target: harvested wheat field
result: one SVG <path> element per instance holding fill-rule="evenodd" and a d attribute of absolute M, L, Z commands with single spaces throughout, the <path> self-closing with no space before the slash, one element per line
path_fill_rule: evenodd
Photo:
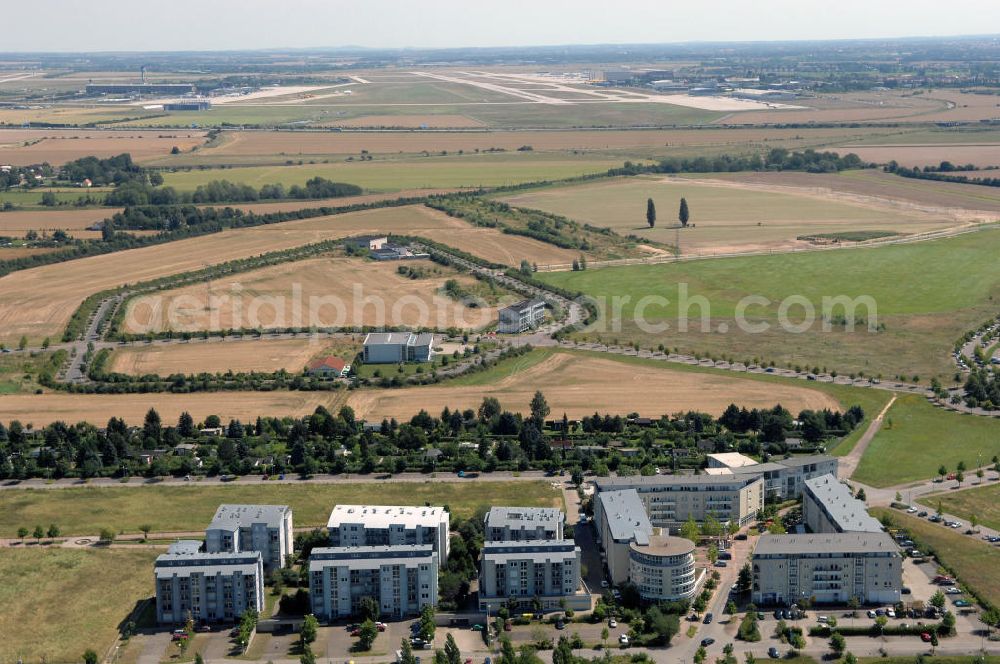
<path fill-rule="evenodd" d="M 578 254 L 528 238 L 504 235 L 494 229 L 481 229 L 423 206 L 409 206 L 397 208 L 386 208 L 226 231 L 210 235 L 15 272 L 0 278 L 0 341 L 15 344 L 23 333 L 36 343 L 47 337 L 59 338 L 73 312 L 88 295 L 127 284 L 200 269 L 210 265 L 336 238 L 374 232 L 405 233 L 427 236 L 490 260 L 516 265 L 522 259 L 543 263 L 571 261 Z"/>
<path fill-rule="evenodd" d="M 199 422 L 209 415 L 217 413 L 224 422 L 231 418 L 249 422 L 261 415 L 300 417 L 312 413 L 320 404 L 335 412 L 345 398 L 342 392 L 277 391 L 273 392 L 224 392 L 181 394 L 132 394 L 98 395 L 51 393 L 39 395 L 0 395 L 0 421 L 7 422 L 14 419 L 40 427 L 55 421 L 73 422 L 86 421 L 103 427 L 111 416 L 122 417 L 129 423 L 141 425 L 146 412 L 154 404 L 164 421 L 176 421 L 181 413 L 187 411 Z"/>
<path fill-rule="evenodd" d="M 229 207 L 259 214 L 293 211 L 297 210 L 324 207 L 344 207 L 412 197 L 421 197 L 455 192 L 455 189 L 412 189 L 408 190 L 324 199 L 310 199 L 268 202 L 218 204 L 208 207 Z"/>
<path fill-rule="evenodd" d="M 204 143 L 204 133 L 199 131 L 121 131 L 40 129 L 36 130 L 17 130 L 0 132 L 0 163 L 16 165 L 29 165 L 46 162 L 56 166 L 88 155 L 104 158 L 128 152 L 136 162 L 141 162 L 152 158 L 167 156 L 175 146 L 184 152 Z"/>
<path fill-rule="evenodd" d="M 192 285 L 130 300 L 123 329 L 133 334 L 166 330 L 190 331 L 252 328 L 390 326 L 479 329 L 496 320 L 497 306 L 470 307 L 441 293 L 445 280 L 454 279 L 465 289 L 474 292 L 479 282 L 473 277 L 428 261 L 380 262 L 341 256 L 325 256 L 271 266 L 203 284 Z M 399 273 L 398 268 L 420 271 L 424 275 L 414 280 Z"/>
<path fill-rule="evenodd" d="M 497 397 L 505 409 L 526 413 L 536 389 L 543 392 L 553 413 L 578 418 L 596 411 L 623 414 L 637 411 L 641 416 L 654 417 L 691 409 L 718 415 L 732 402 L 748 407 L 770 408 L 779 403 L 793 412 L 803 409 L 841 408 L 837 401 L 824 393 L 799 386 L 757 381 L 718 374 L 693 372 L 568 352 L 556 352 L 524 370 L 513 372 L 487 384 L 426 386 L 391 390 L 362 390 L 351 392 L 347 401 L 360 417 L 376 421 L 384 417 L 408 418 L 422 409 L 435 414 L 447 406 L 453 409 L 476 408 L 485 396 Z"/>
<path fill-rule="evenodd" d="M 51 232 L 57 230 L 65 230 L 75 237 L 81 238 L 89 236 L 80 233 L 86 228 L 113 215 L 121 210 L 114 208 L 98 208 L 92 209 L 19 210 L 0 213 L 0 236 L 4 235 L 23 236 L 25 232 L 30 230 Z M 101 233 L 94 231 L 98 237 Z"/>
<path fill-rule="evenodd" d="M 321 126 L 378 128 L 384 127 L 417 129 L 422 128 L 468 128 L 485 126 L 483 122 L 463 115 L 454 114 L 426 115 L 401 115 L 368 115 L 350 119 L 336 120 L 316 125 Z"/>
<path fill-rule="evenodd" d="M 841 152 L 853 152 L 866 161 L 878 163 L 886 163 L 893 160 L 904 166 L 911 167 L 936 166 L 943 161 L 949 161 L 956 166 L 970 164 L 982 168 L 989 166 L 1000 166 L 1000 144 L 933 144 L 923 145 L 892 144 L 888 145 L 847 145 L 834 150 Z"/>
<path fill-rule="evenodd" d="M 237 341 L 213 339 L 209 341 L 134 346 L 114 350 L 107 368 L 113 372 L 135 375 L 157 374 L 163 376 L 178 373 L 184 374 L 236 372 L 273 372 L 283 369 L 291 373 L 298 373 L 315 357 L 334 355 L 350 363 L 360 348 L 363 340 L 363 334 L 333 338 L 323 337 L 302 337 L 290 339 L 249 339 Z"/>

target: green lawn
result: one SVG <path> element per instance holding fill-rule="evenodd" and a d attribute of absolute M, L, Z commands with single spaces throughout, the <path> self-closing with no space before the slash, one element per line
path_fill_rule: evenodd
<path fill-rule="evenodd" d="M 889 515 L 895 524 L 906 528 L 922 551 L 934 553 L 940 562 L 955 573 L 959 582 L 970 587 L 986 601 L 996 606 L 1000 606 L 1000 576 L 994 572 L 1000 564 L 1000 549 L 975 538 L 964 535 L 949 528 L 888 508 L 872 508 L 870 513 L 877 518 Z"/>
<path fill-rule="evenodd" d="M 995 529 L 1000 529 L 1000 484 L 990 484 L 985 486 L 963 490 L 928 495 L 921 498 L 919 502 L 935 510 L 941 504 L 943 512 L 968 520 L 975 514 L 980 524 Z M 978 481 L 973 474 L 969 472 L 969 482 Z M 993 471 L 987 471 L 987 478 L 997 476 Z"/>
<path fill-rule="evenodd" d="M 152 562 L 159 550 L 53 549 L 32 546 L 0 549 L 0 612 L 0 662 L 15 662 L 22 658 L 26 662 L 80 662 L 85 649 L 93 649 L 102 657 L 117 637 L 119 624 L 126 619 L 139 601 L 153 594 Z"/>
<path fill-rule="evenodd" d="M 395 191 L 406 189 L 498 186 L 550 179 L 559 179 L 600 172 L 622 165 L 620 159 L 584 156 L 518 154 L 417 157 L 405 159 L 308 164 L 298 165 L 195 170 L 165 173 L 165 184 L 184 191 L 191 191 L 208 181 L 225 179 L 258 187 L 264 184 L 279 183 L 289 186 L 296 184 L 303 185 L 308 179 L 317 176 L 358 185 L 372 192 Z"/>
<path fill-rule="evenodd" d="M 531 506 L 562 506 L 562 495 L 545 482 L 534 481 L 394 482 L 307 484 L 288 479 L 265 484 L 242 484 L 238 481 L 222 486 L 159 486 L 41 490 L 12 490 L 0 492 L 0 537 L 14 537 L 18 527 L 57 524 L 65 534 L 95 535 L 104 527 L 136 534 L 141 524 L 150 524 L 154 532 L 179 532 L 204 529 L 221 503 L 288 504 L 293 508 L 295 527 L 321 526 L 325 524 L 334 505 L 339 503 L 386 505 L 448 505 L 456 517 L 468 517 L 481 505 L 504 504 Z"/>
<path fill-rule="evenodd" d="M 647 347 L 662 344 L 690 352 L 743 359 L 754 358 L 788 365 L 889 376 L 918 374 L 925 382 L 934 374 L 949 384 L 955 371 L 949 355 L 955 340 L 967 330 L 996 315 L 996 301 L 1000 294 L 1000 229 L 991 229 L 945 240 L 883 247 L 592 269 L 576 272 L 538 273 L 538 277 L 550 283 L 593 296 L 606 313 L 592 329 L 577 334 L 577 338 L 636 341 Z M 877 317 L 863 304 L 855 309 L 855 316 L 876 320 L 885 328 L 873 333 L 861 324 L 852 332 L 833 325 L 831 331 L 822 330 L 823 297 L 872 298 Z M 746 323 L 768 325 L 767 330 L 751 332 L 740 329 L 735 314 L 738 303 L 749 294 L 766 298 L 768 303 L 749 302 L 744 317 Z M 815 319 L 803 332 L 794 332 L 791 327 L 807 321 L 803 305 L 788 299 L 787 326 L 779 325 L 778 313 L 781 303 L 792 296 L 811 305 Z M 678 310 L 688 313 L 688 330 L 682 333 Z M 636 305 L 647 301 L 643 319 L 636 317 Z M 642 329 L 643 320 L 652 326 L 668 323 L 668 329 Z M 843 314 L 843 306 L 831 309 L 834 315 Z M 689 307 L 681 306 L 685 291 Z M 647 296 L 667 298 L 667 304 Z M 696 304 L 703 297 L 707 307 Z"/>
<path fill-rule="evenodd" d="M 106 188 L 93 188 L 89 189 L 75 188 L 39 188 L 28 190 L 0 191 L 0 206 L 7 202 L 25 208 L 51 209 L 41 205 L 41 200 L 43 193 L 49 192 L 54 194 L 57 201 L 71 203 L 79 199 L 88 196 L 99 199 L 103 197 L 110 189 Z M 70 206 L 61 209 L 78 209 Z"/>
<path fill-rule="evenodd" d="M 961 460 L 968 467 L 975 467 L 981 453 L 984 464 L 1000 451 L 1000 423 L 997 419 L 956 413 L 938 408 L 930 404 L 922 397 L 914 395 L 901 395 L 886 414 L 883 426 L 871 442 L 853 476 L 855 480 L 874 486 L 883 487 L 933 478 L 942 464 L 953 471 Z"/>
<path fill-rule="evenodd" d="M 33 355 L 9 354 L 0 354 L 0 394 L 30 393 L 41 387 L 38 382 L 39 371 L 48 370 L 54 373 L 65 356 L 65 352 L 61 350 L 56 358 L 56 352 L 40 352 Z"/>

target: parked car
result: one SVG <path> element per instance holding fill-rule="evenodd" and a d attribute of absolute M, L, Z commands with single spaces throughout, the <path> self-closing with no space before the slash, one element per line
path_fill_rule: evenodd
<path fill-rule="evenodd" d="M 386 631 L 387 627 L 387 624 L 383 622 L 376 622 L 375 624 L 378 632 L 382 632 Z"/>
<path fill-rule="evenodd" d="M 768 653 L 769 657 L 776 659 L 780 658 L 780 654 L 777 648 L 773 646 L 769 648 Z"/>
<path fill-rule="evenodd" d="M 628 635 L 623 633 L 619 637 L 619 643 L 623 646 L 628 646 L 629 644 L 629 639 Z"/>
<path fill-rule="evenodd" d="M 714 638 L 708 637 L 701 640 L 701 646 L 706 648 L 711 645 L 714 644 L 715 640 Z"/>
<path fill-rule="evenodd" d="M 561 630 L 565 629 L 565 621 L 561 618 L 556 621 L 555 626 L 556 630 Z"/>
<path fill-rule="evenodd" d="M 873 619 L 877 617 L 877 614 L 875 610 L 868 610 L 867 613 L 868 618 L 869 618 Z"/>
<path fill-rule="evenodd" d="M 928 643 L 932 641 L 932 639 L 931 634 L 927 632 L 923 632 L 920 636 L 922 641 Z"/>
<path fill-rule="evenodd" d="M 616 628 L 617 626 L 617 620 L 613 617 L 609 619 L 608 623 L 608 627 L 611 628 Z"/>
<path fill-rule="evenodd" d="M 714 563 L 715 567 L 719 568 L 723 568 L 727 567 L 727 562 L 723 560 L 719 560 Z"/>
<path fill-rule="evenodd" d="M 709 612 L 710 613 L 706 613 L 703 620 L 703 624 L 709 624 L 713 622 L 713 617 L 714 619 L 713 613 Z"/>
<path fill-rule="evenodd" d="M 945 592 L 947 594 L 961 594 L 962 591 L 958 588 L 953 586 L 948 588 L 947 588 Z"/>
<path fill-rule="evenodd" d="M 897 618 L 896 617 L 896 613 L 894 609 L 889 607 L 886 611 L 886 617 L 893 619 Z"/>
<path fill-rule="evenodd" d="M 970 601 L 963 599 L 958 599 L 954 601 L 954 606 L 961 608 L 968 608 L 972 606 L 972 604 Z"/>

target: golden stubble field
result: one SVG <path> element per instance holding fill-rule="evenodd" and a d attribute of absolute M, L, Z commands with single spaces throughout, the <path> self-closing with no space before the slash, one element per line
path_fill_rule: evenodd
<path fill-rule="evenodd" d="M 453 409 L 476 408 L 485 396 L 496 397 L 506 409 L 525 413 L 536 390 L 544 392 L 554 418 L 565 413 L 573 419 L 596 412 L 624 414 L 637 411 L 642 416 L 653 417 L 691 409 L 718 415 L 732 402 L 748 407 L 772 407 L 778 402 L 793 412 L 803 409 L 841 408 L 836 400 L 821 392 L 792 385 L 767 383 L 710 373 L 702 373 L 628 363 L 609 358 L 558 352 L 526 370 L 513 373 L 489 384 L 473 386 L 447 384 L 390 390 L 361 390 L 350 393 L 347 402 L 359 416 L 376 421 L 385 417 L 408 418 L 422 409 L 438 414 L 446 405 Z"/>
<path fill-rule="evenodd" d="M 100 232 L 83 230 L 96 223 L 103 220 L 120 211 L 120 208 L 103 208 L 81 209 L 67 208 L 51 210 L 17 210 L 0 213 L 0 235 L 22 236 L 29 230 L 52 232 L 59 229 L 67 231 L 75 238 L 100 237 Z"/>
<path fill-rule="evenodd" d="M 133 250 L 86 258 L 12 273 L 0 278 L 0 341 L 15 345 L 22 334 L 39 343 L 45 337 L 59 339 L 73 312 L 89 294 L 128 284 L 200 269 L 206 266 L 331 239 L 367 233 L 385 232 L 421 235 L 493 261 L 517 265 L 521 259 L 542 263 L 570 262 L 578 254 L 530 238 L 505 235 L 494 229 L 472 227 L 467 223 L 422 206 L 394 207 L 234 230 Z"/>
<path fill-rule="evenodd" d="M 131 301 L 126 312 L 124 331 L 134 333 L 154 332 L 169 329 L 180 331 L 197 331 L 247 327 L 252 328 L 388 326 L 479 329 L 497 320 L 496 306 L 470 307 L 441 293 L 445 280 L 454 279 L 467 289 L 475 288 L 475 278 L 428 261 L 382 262 L 339 256 L 324 256 L 271 266 L 222 279 L 144 296 Z M 414 279 L 398 274 L 400 266 L 425 271 L 426 277 Z"/>
<path fill-rule="evenodd" d="M 138 162 L 169 155 L 174 146 L 185 152 L 203 144 L 205 133 L 196 130 L 130 131 L 111 131 L 67 129 L 0 130 L 0 164 L 28 165 L 46 162 L 56 166 L 85 156 L 94 156 L 102 158 L 128 153 Z"/>
<path fill-rule="evenodd" d="M 848 152 L 855 153 L 864 160 L 877 163 L 887 163 L 893 160 L 904 166 L 913 167 L 936 166 L 943 161 L 948 161 L 957 166 L 970 164 L 982 168 L 989 166 L 1000 166 L 1000 144 L 994 143 L 982 144 L 906 144 L 845 146 L 835 149 L 843 153 Z M 992 177 L 995 172 L 983 171 L 986 176 Z"/>
<path fill-rule="evenodd" d="M 132 375 L 156 374 L 166 376 L 174 373 L 193 374 L 202 372 L 217 373 L 231 370 L 235 372 L 272 372 L 284 369 L 292 373 L 299 373 L 312 358 L 334 355 L 350 363 L 362 344 L 363 334 L 334 338 L 307 336 L 290 339 L 247 339 L 236 341 L 214 339 L 206 342 L 194 341 L 189 343 L 133 346 L 116 349 L 109 360 L 109 370 Z"/>

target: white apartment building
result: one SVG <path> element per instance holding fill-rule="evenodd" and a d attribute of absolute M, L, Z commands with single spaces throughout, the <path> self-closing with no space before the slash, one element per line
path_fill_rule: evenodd
<path fill-rule="evenodd" d="M 288 505 L 256 505 L 222 504 L 218 509 L 206 531 L 206 551 L 210 553 L 228 552 L 233 553 L 260 551 L 266 573 L 284 567 L 288 557 L 292 555 L 294 541 L 292 511 Z"/>
<path fill-rule="evenodd" d="M 527 331 L 536 327 L 544 321 L 546 302 L 541 299 L 530 299 L 521 301 L 500 310 L 498 314 L 498 332 L 514 334 Z"/>
<path fill-rule="evenodd" d="M 798 456 L 794 455 L 786 459 L 775 460 L 765 463 L 718 469 L 723 474 L 746 477 L 760 477 L 764 482 L 764 495 L 766 499 L 781 500 L 798 498 L 802 495 L 805 481 L 828 474 L 836 477 L 838 472 L 838 458 L 826 455 L 818 455 Z"/>
<path fill-rule="evenodd" d="M 338 505 L 333 508 L 327 524 L 331 547 L 345 547 L 415 545 L 430 544 L 437 555 L 439 567 L 446 565 L 449 548 L 449 513 L 441 507 Z"/>
<path fill-rule="evenodd" d="M 594 499 L 594 524 L 599 542 L 603 550 L 604 558 L 610 580 L 613 585 L 620 585 L 629 579 L 629 555 L 632 542 L 642 538 L 648 539 L 653 533 L 653 527 L 647 515 L 645 506 L 635 488 L 621 491 L 600 491 Z"/>
<path fill-rule="evenodd" d="M 513 601 L 517 608 L 530 610 L 536 598 L 540 601 L 544 610 L 554 610 L 563 606 L 576 610 L 590 610 L 592 597 L 581 587 L 580 572 L 581 549 L 572 541 L 485 542 L 481 552 L 479 582 L 479 610 L 495 611 Z"/>
<path fill-rule="evenodd" d="M 522 507 L 503 507 L 493 506 L 485 517 L 484 536 L 487 541 L 563 540 L 564 520 L 563 512 L 556 508 Z"/>
<path fill-rule="evenodd" d="M 746 476 L 725 474 L 721 475 L 706 474 L 702 475 L 664 475 L 599 478 L 594 482 L 598 492 L 635 489 L 644 506 L 652 526 L 677 529 L 690 518 L 702 523 L 710 514 L 721 522 L 735 522 L 742 526 L 754 520 L 764 505 L 763 482 L 761 478 L 753 475 Z"/>
<path fill-rule="evenodd" d="M 198 623 L 219 622 L 234 623 L 248 608 L 261 612 L 264 607 L 264 573 L 262 557 L 259 551 L 205 553 L 200 551 L 201 541 L 182 541 L 171 545 L 167 553 L 158 556 L 154 564 L 157 622 L 161 624 L 183 624 L 189 616 Z"/>
<path fill-rule="evenodd" d="M 752 556 L 753 585 L 752 600 L 757 605 L 790 605 L 805 599 L 821 604 L 847 604 L 852 597 L 865 604 L 893 604 L 900 600 L 902 584 L 902 558 L 892 538 L 886 533 L 854 533 L 783 535 L 766 534 L 761 537 Z"/>
<path fill-rule="evenodd" d="M 875 518 L 868 514 L 865 503 L 855 498 L 848 487 L 831 474 L 804 481 L 803 502 L 803 520 L 808 529 L 814 533 L 870 532 L 876 533 L 884 530 L 881 523 Z"/>
<path fill-rule="evenodd" d="M 377 601 L 382 615 L 397 618 L 418 614 L 425 605 L 437 606 L 439 557 L 432 544 L 396 544 L 389 546 L 359 546 L 314 548 L 309 557 L 309 582 L 312 611 L 319 619 L 330 620 L 356 615 L 362 598 L 371 597 Z"/>
<path fill-rule="evenodd" d="M 629 579 L 638 589 L 640 595 L 644 600 L 653 602 L 689 599 L 695 594 L 697 582 L 694 555 L 695 544 L 687 539 L 656 534 L 649 536 L 640 533 L 629 547 Z"/>

